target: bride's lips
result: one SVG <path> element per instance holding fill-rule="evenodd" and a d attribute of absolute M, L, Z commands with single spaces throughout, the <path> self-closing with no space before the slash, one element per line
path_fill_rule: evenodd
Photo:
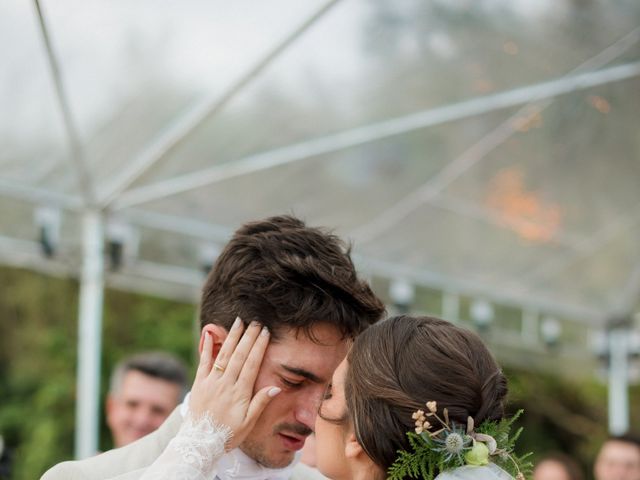
<path fill-rule="evenodd" d="M 293 434 L 285 433 L 278 433 L 278 435 L 287 450 L 299 450 L 303 448 L 305 441 L 306 437 Z"/>

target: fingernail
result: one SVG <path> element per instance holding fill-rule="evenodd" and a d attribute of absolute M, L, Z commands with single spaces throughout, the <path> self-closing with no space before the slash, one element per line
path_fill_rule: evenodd
<path fill-rule="evenodd" d="M 269 330 L 265 325 L 262 329 L 261 334 L 259 335 L 264 336 L 268 336 L 269 334 Z"/>
<path fill-rule="evenodd" d="M 280 393 L 281 392 L 281 388 L 277 387 L 272 387 L 267 393 L 269 397 L 274 397 Z"/>
<path fill-rule="evenodd" d="M 234 329 L 239 327 L 242 321 L 240 317 L 238 316 L 237 316 L 232 326 Z"/>
<path fill-rule="evenodd" d="M 256 327 L 260 326 L 259 322 L 257 321 L 252 321 L 251 324 L 251 326 Z"/>

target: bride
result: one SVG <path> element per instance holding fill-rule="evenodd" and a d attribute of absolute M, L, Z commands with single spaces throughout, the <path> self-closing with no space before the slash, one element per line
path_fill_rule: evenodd
<path fill-rule="evenodd" d="M 439 319 L 428 317 L 398 316 L 381 322 L 370 327 L 356 339 L 347 357 L 336 370 L 316 420 L 317 461 L 319 470 L 332 480 L 373 480 L 415 478 L 446 480 L 468 479 L 483 480 L 524 479 L 508 433 L 508 423 L 504 418 L 504 406 L 507 390 L 506 379 L 487 348 L 476 334 Z M 245 334 L 229 335 L 214 364 L 212 358 L 212 339 L 206 336 L 189 403 L 189 414 L 178 434 L 142 478 L 158 480 L 163 478 L 210 479 L 215 470 L 218 458 L 241 443 L 269 402 L 278 400 L 279 387 L 267 387 L 253 394 L 253 385 L 268 342 L 268 332 L 258 333 L 259 329 L 247 329 Z"/>

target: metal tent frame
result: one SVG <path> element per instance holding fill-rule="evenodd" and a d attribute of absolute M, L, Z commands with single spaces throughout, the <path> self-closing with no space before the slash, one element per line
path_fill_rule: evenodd
<path fill-rule="evenodd" d="M 517 120 L 539 113 L 563 95 L 640 77 L 640 60 L 610 65 L 640 43 L 640 27 L 634 30 L 565 75 L 551 80 L 507 90 L 363 125 L 257 153 L 141 186 L 134 186 L 137 180 L 170 153 L 206 120 L 211 119 L 253 82 L 284 52 L 330 12 L 340 2 L 332 0 L 325 3 L 279 41 L 224 92 L 203 100 L 174 121 L 150 142 L 121 172 L 99 189 L 86 159 L 45 15 L 39 0 L 34 1 L 57 103 L 64 127 L 70 165 L 76 175 L 79 197 L 0 180 L 0 195 L 38 205 L 48 205 L 80 215 L 82 225 L 82 267 L 80 272 L 61 261 L 40 262 L 40 244 L 0 235 L 0 251 L 12 252 L 0 257 L 3 263 L 43 270 L 48 273 L 80 275 L 78 390 L 76 425 L 76 457 L 82 458 L 93 454 L 97 449 L 102 307 L 105 282 L 125 288 L 155 292 L 176 297 L 175 285 L 182 285 L 176 296 L 190 298 L 202 280 L 201 271 L 153 262 L 140 262 L 125 274 L 104 272 L 104 242 L 107 219 L 223 244 L 232 231 L 226 226 L 143 209 L 146 204 L 226 181 L 297 163 L 404 134 L 497 111 L 515 112 L 448 163 L 425 183 L 401 198 L 371 219 L 346 233 L 360 244 L 366 244 L 391 231 L 418 208 L 426 204 L 489 224 L 499 224 L 495 215 L 483 208 L 441 195 L 448 186 L 517 132 Z M 579 304 L 535 297 L 531 292 L 505 286 L 495 287 L 369 256 L 356 251 L 355 260 L 363 271 L 386 278 L 404 278 L 414 283 L 453 293 L 442 307 L 455 318 L 459 309 L 456 295 L 467 295 L 521 307 L 523 312 L 522 338 L 537 330 L 537 312 L 544 311 L 580 320 L 596 328 L 611 316 L 631 312 L 640 288 L 640 258 L 634 275 L 613 312 Z M 528 275 L 532 280 L 560 270 L 576 259 L 590 255 L 620 232 L 640 226 L 640 213 L 603 226 L 593 238 L 571 236 L 558 239 L 571 253 L 560 259 L 541 264 Z M 627 373 L 628 349 L 624 332 L 611 330 L 610 430 L 622 433 L 628 426 Z M 160 286 L 155 278 L 172 279 Z"/>

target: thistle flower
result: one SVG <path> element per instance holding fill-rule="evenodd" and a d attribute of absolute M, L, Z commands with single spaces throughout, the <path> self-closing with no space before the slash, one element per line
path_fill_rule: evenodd
<path fill-rule="evenodd" d="M 464 446 L 464 440 L 460 434 L 456 432 L 453 432 L 446 437 L 445 442 L 445 450 L 449 453 L 453 454 L 457 454 L 461 452 Z"/>
<path fill-rule="evenodd" d="M 439 436 L 433 437 L 433 442 L 439 446 L 433 450 L 444 452 L 445 456 L 444 459 L 447 463 L 455 457 L 462 461 L 462 455 L 465 451 L 470 449 L 471 438 L 460 429 L 456 428 L 455 424 L 451 430 L 443 430 Z"/>

